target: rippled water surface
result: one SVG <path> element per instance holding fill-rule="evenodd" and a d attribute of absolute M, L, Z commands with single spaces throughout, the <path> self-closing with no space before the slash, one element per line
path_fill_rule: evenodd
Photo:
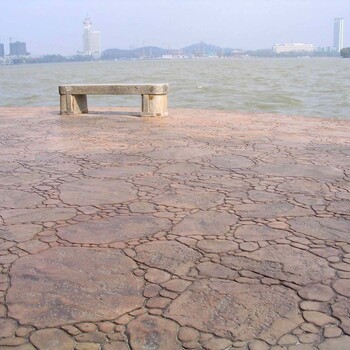
<path fill-rule="evenodd" d="M 0 66 L 0 106 L 59 106 L 58 85 L 73 83 L 153 83 L 168 82 L 170 86 L 169 106 L 176 107 L 203 108 L 261 112 L 271 112 L 285 114 L 350 118 L 350 59 L 332 58 L 295 59 L 224 59 L 128 61 L 54 64 Z M 89 105 L 108 106 L 140 106 L 140 96 L 88 96 Z"/>

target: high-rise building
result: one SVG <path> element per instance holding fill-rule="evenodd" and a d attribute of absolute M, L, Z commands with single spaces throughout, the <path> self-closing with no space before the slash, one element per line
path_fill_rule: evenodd
<path fill-rule="evenodd" d="M 344 46 L 344 19 L 342 18 L 335 18 L 334 21 L 334 35 L 333 46 L 339 53 L 341 50 Z"/>
<path fill-rule="evenodd" d="M 10 48 L 10 56 L 21 56 L 28 55 L 28 53 L 26 49 L 26 43 L 24 42 L 17 42 L 19 41 L 12 43 L 9 44 Z"/>
<path fill-rule="evenodd" d="M 4 44 L 0 43 L 0 57 L 4 57 L 5 55 Z"/>
<path fill-rule="evenodd" d="M 91 28 L 92 24 L 91 20 L 87 17 L 85 19 L 83 23 L 84 27 L 83 36 L 83 53 L 87 55 L 90 55 L 91 53 L 91 46 L 90 42 L 91 38 Z"/>
<path fill-rule="evenodd" d="M 86 17 L 83 23 L 84 27 L 83 36 L 83 54 L 86 55 L 90 55 L 94 57 L 94 58 L 98 58 L 101 56 L 100 37 L 100 32 L 98 31 L 93 31 L 92 28 L 92 23 L 90 19 L 91 18 Z"/>

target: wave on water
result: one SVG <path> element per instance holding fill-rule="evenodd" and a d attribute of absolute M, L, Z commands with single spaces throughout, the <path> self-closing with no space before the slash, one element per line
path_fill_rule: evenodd
<path fill-rule="evenodd" d="M 350 60 L 334 58 L 311 58 L 303 61 L 292 59 L 245 59 L 187 60 L 94 62 L 11 66 L 0 66 L 0 106 L 59 106 L 58 86 L 61 84 L 76 83 L 155 83 L 166 82 L 170 84 L 169 103 L 170 107 L 189 108 L 201 108 L 255 112 L 270 112 L 282 114 L 344 118 L 349 118 L 350 102 L 350 83 L 348 77 L 343 73 L 350 70 Z M 107 106 L 132 106 L 139 105 L 139 97 L 131 96 L 90 96 L 88 105 Z"/>

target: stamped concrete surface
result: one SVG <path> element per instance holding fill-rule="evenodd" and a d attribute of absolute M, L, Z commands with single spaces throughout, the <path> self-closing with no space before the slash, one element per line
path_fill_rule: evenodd
<path fill-rule="evenodd" d="M 350 350 L 350 121 L 203 110 L 171 110 L 169 118 L 141 118 L 109 108 L 94 109 L 89 115 L 59 116 L 57 108 L 0 108 L 0 349 L 37 350 L 170 350 L 175 349 L 234 350 Z"/>

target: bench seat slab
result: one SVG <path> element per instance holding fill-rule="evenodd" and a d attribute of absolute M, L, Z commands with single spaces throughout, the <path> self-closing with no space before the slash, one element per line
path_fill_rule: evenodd
<path fill-rule="evenodd" d="M 159 94 L 163 95 L 168 93 L 168 84 L 89 84 L 85 85 L 64 85 L 59 87 L 59 91 L 60 95 L 69 94 L 77 95 L 75 94 L 84 94 L 88 95 L 93 94 L 99 95 L 99 94 L 122 95 L 141 95 L 150 94 L 155 95 Z"/>

